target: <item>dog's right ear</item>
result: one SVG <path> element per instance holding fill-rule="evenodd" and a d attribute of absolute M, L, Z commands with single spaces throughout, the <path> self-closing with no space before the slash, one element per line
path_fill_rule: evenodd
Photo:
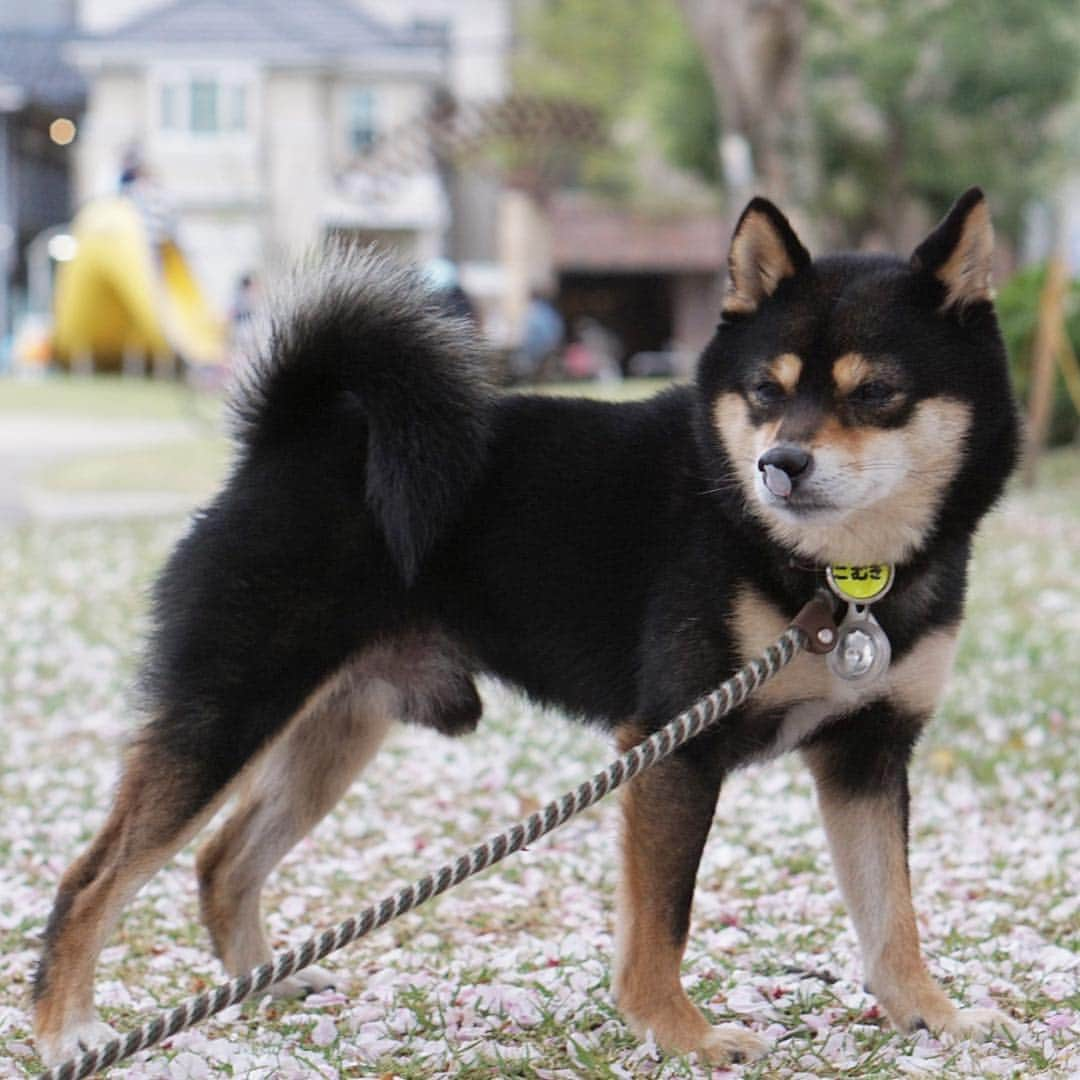
<path fill-rule="evenodd" d="M 962 311 L 971 304 L 993 301 L 993 290 L 991 280 L 994 252 L 994 232 L 986 199 L 980 187 L 972 187 L 957 200 L 941 222 L 913 253 L 909 265 L 918 273 L 928 275 L 941 286 L 941 311 Z"/>
<path fill-rule="evenodd" d="M 728 276 L 722 311 L 724 317 L 743 317 L 753 314 L 764 300 L 774 293 L 783 280 L 794 276 L 811 262 L 810 256 L 799 240 L 787 219 L 771 201 L 757 196 L 744 209 L 735 228 L 728 257 Z"/>

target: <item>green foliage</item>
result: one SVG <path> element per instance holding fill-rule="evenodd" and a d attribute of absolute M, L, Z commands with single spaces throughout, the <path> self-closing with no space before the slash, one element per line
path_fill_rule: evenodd
<path fill-rule="evenodd" d="M 645 89 L 647 114 L 661 146 L 670 161 L 711 183 L 717 183 L 720 178 L 718 147 L 720 128 L 712 85 L 700 52 L 681 21 L 670 21 L 662 27 L 663 32 L 654 39 L 653 63 Z"/>
<path fill-rule="evenodd" d="M 644 77 L 640 24 L 652 5 L 651 0 L 630 0 L 618 5 L 606 5 L 600 0 L 546 0 L 522 11 L 521 19 L 521 45 L 513 67 L 516 87 L 529 94 L 554 99 L 572 98 L 596 110 L 606 127 L 613 127 Z M 632 171 L 628 155 L 614 144 L 586 152 L 579 164 L 578 182 L 611 195 L 625 195 Z"/>
<path fill-rule="evenodd" d="M 658 4 L 653 0 L 625 0 L 616 6 L 601 0 L 546 0 L 522 11 L 521 49 L 515 65 L 515 79 L 532 93 L 555 97 L 572 97 L 598 110 L 606 119 L 614 122 L 635 94 L 647 69 L 644 47 Z"/>
<path fill-rule="evenodd" d="M 574 99 L 595 109 L 611 131 L 625 121 L 644 121 L 648 134 L 674 163 L 713 181 L 718 174 L 716 150 L 717 130 L 711 86 L 698 51 L 674 4 L 668 0 L 627 0 L 615 5 L 602 0 L 543 0 L 522 13 L 521 45 L 514 67 L 515 84 L 522 91 L 544 97 Z M 578 180 L 585 185 L 615 195 L 627 195 L 632 190 L 634 146 L 615 138 L 609 146 L 591 151 L 583 159 Z"/>
<path fill-rule="evenodd" d="M 1030 267 L 1017 274 L 999 291 L 996 302 L 999 320 L 1009 355 L 1014 383 L 1022 399 L 1026 401 L 1030 391 L 1032 372 L 1032 355 L 1038 317 L 1039 299 L 1046 280 L 1046 266 Z M 1080 436 L 1080 420 L 1059 374 L 1056 379 L 1049 435 L 1050 445 L 1060 445 Z M 1080 354 L 1080 283 L 1073 281 L 1066 299 L 1066 331 L 1075 353 Z"/>
<path fill-rule="evenodd" d="M 1017 237 L 1025 203 L 1049 185 L 1060 162 L 1060 141 L 1052 138 L 1053 110 L 1074 94 L 1079 51 L 1073 0 L 1043 0 L 1036 4 L 1018 4 L 1013 0 L 916 4 L 901 0 L 812 0 L 809 70 L 823 175 L 822 210 L 847 220 L 852 237 L 874 228 L 893 233 L 900 199 L 913 200 L 938 217 L 961 190 L 977 182 L 994 193 L 995 221 L 1004 236 Z"/>
<path fill-rule="evenodd" d="M 1017 239 L 1024 205 L 1051 187 L 1064 157 L 1057 109 L 1075 94 L 1080 57 L 1074 0 L 987 0 L 914 3 L 909 0 L 807 0 L 810 18 L 804 51 L 821 181 L 814 207 L 824 220 L 841 222 L 842 232 L 835 241 L 852 244 L 874 231 L 898 241 L 911 217 L 938 217 L 961 190 L 977 182 L 992 193 L 996 225 L 1004 238 Z M 530 92 L 574 97 L 595 107 L 614 128 L 624 120 L 645 121 L 652 137 L 672 162 L 714 183 L 719 177 L 716 150 L 719 127 L 713 90 L 698 49 L 673 0 L 539 0 L 523 18 L 521 55 L 516 70 L 519 86 Z M 632 189 L 632 151 L 614 148 L 590 156 L 579 178 L 586 183 L 625 193 Z"/>

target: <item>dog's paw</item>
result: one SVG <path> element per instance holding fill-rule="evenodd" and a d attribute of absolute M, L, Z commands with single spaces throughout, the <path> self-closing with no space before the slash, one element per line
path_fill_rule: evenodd
<path fill-rule="evenodd" d="M 340 977 L 333 972 L 313 964 L 292 976 L 279 981 L 268 989 L 274 999 L 296 999 L 334 989 Z"/>
<path fill-rule="evenodd" d="M 956 1009 L 951 1017 L 940 1026 L 940 1034 L 953 1039 L 972 1039 L 985 1040 L 997 1035 L 1018 1036 L 1023 1028 L 1007 1014 L 995 1009 L 984 1008 Z"/>
<path fill-rule="evenodd" d="M 50 1068 L 79 1055 L 88 1050 L 94 1049 L 118 1037 L 118 1033 L 108 1025 L 96 1019 L 90 1019 L 68 1026 L 56 1035 L 37 1035 L 36 1042 L 41 1060 Z"/>
<path fill-rule="evenodd" d="M 727 1065 L 750 1062 L 761 1058 L 769 1050 L 769 1044 L 764 1040 L 742 1025 L 733 1024 L 713 1026 L 696 1049 L 698 1054 L 714 1066 L 722 1067 Z"/>

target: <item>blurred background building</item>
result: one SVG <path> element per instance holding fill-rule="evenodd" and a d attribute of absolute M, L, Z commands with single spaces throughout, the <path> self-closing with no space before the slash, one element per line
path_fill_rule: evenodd
<path fill-rule="evenodd" d="M 76 30 L 73 4 L 66 0 L 44 0 L 32 3 L 0 3 L 0 340 L 9 331 L 13 315 L 9 282 L 21 285 L 25 296 L 27 277 L 27 250 L 32 241 L 48 229 L 69 219 L 74 203 L 74 174 L 68 147 L 74 134 L 73 119 L 81 116 L 86 102 L 85 80 L 65 56 L 64 47 Z"/>
<path fill-rule="evenodd" d="M 7 154 L 0 233 L 14 310 L 44 315 L 58 246 L 47 247 L 80 205 L 117 191 L 125 176 L 152 187 L 212 305 L 224 316 L 235 303 L 238 283 L 261 276 L 329 237 L 387 248 L 422 265 L 438 257 L 451 260 L 495 344 L 513 346 L 535 292 L 556 299 L 571 328 L 579 318 L 598 320 L 608 331 L 615 361 L 623 366 L 639 352 L 660 371 L 699 348 L 711 330 L 727 222 L 715 213 L 715 200 L 699 198 L 685 211 L 672 198 L 661 215 L 593 199 L 572 183 L 574 146 L 603 140 L 590 109 L 515 94 L 513 61 L 522 12 L 537 6 L 502 0 L 105 0 L 55 0 L 30 7 L 19 0 L 0 0 L 0 106 L 3 118 L 0 152 Z M 15 311 L 7 311 L 0 322 L 9 331 Z"/>
<path fill-rule="evenodd" d="M 237 280 L 246 273 L 295 256 L 331 232 L 362 242 L 379 242 L 421 262 L 447 252 L 484 262 L 494 257 L 493 215 L 476 213 L 476 186 L 443 184 L 435 160 L 419 158 L 395 173 L 374 177 L 356 167 L 383 136 L 423 124 L 440 90 L 459 100 L 504 94 L 507 74 L 500 33 L 508 36 L 508 4 L 503 0 L 456 5 L 440 0 L 359 5 L 339 0 L 82 0 L 79 35 L 68 52 L 88 83 L 87 107 L 76 160 L 78 198 L 85 200 L 114 183 L 118 160 L 137 152 L 183 222 L 185 247 L 214 298 L 224 307 Z M 464 64 L 454 42 L 479 34 L 490 44 Z"/>
<path fill-rule="evenodd" d="M 385 247 L 463 288 L 487 336 L 508 355 L 521 348 L 535 305 L 552 304 L 563 324 L 562 345 L 578 347 L 571 374 L 685 373 L 713 329 L 728 234 L 743 201 L 755 191 L 777 198 L 816 247 L 909 249 L 962 189 L 979 182 L 991 193 L 1001 253 L 999 280 L 1056 252 L 1080 271 L 1080 111 L 1077 84 L 1080 26 L 1072 0 L 1025 5 L 993 0 L 978 11 L 955 0 L 937 5 L 874 5 L 855 0 L 724 0 L 572 0 L 0 0 L 0 341 L 21 325 L 42 325 L 40 355 L 93 363 L 65 324 L 50 322 L 58 268 L 77 257 L 79 228 L 98 239 L 81 247 L 107 259 L 109 229 L 137 228 L 120 213 L 79 214 L 119 193 L 135 202 L 153 252 L 127 276 L 148 278 L 125 303 L 152 307 L 166 291 L 172 306 L 115 363 L 159 351 L 214 353 L 208 320 L 244 316 L 263 282 L 301 253 L 329 240 Z M 1002 296 L 1007 335 L 1025 351 L 1033 340 L 1027 293 L 1014 307 Z M 84 293 L 81 312 L 98 309 L 128 284 L 113 278 Z M 207 331 L 179 336 L 170 329 L 186 319 Z"/>

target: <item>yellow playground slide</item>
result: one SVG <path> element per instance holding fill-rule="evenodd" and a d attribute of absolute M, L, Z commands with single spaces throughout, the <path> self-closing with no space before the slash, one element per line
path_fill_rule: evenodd
<path fill-rule="evenodd" d="M 54 299 L 54 356 L 65 365 L 89 361 L 95 370 L 119 370 L 126 357 L 156 358 L 175 354 L 191 365 L 222 364 L 225 356 L 225 328 L 208 305 L 180 249 L 171 239 L 156 243 L 151 240 L 138 207 L 129 197 L 115 196 L 89 202 L 76 216 L 71 229 L 78 246 L 73 257 L 58 268 Z"/>

